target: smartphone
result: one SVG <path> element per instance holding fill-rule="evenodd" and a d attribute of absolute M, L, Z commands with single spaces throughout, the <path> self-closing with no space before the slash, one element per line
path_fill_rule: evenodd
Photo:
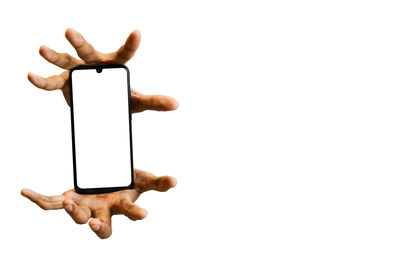
<path fill-rule="evenodd" d="M 70 70 L 69 78 L 70 92 L 70 101 L 72 140 L 74 185 L 76 192 L 82 194 L 93 194 L 106 193 L 134 187 L 134 179 L 132 145 L 132 137 L 130 105 L 130 82 L 129 69 L 123 65 L 86 65 L 76 67 Z"/>

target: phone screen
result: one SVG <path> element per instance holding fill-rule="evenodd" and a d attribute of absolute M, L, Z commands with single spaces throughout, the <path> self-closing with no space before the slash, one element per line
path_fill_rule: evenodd
<path fill-rule="evenodd" d="M 73 69 L 70 73 L 71 99 L 71 111 L 74 163 L 75 187 L 82 189 L 112 188 L 133 186 L 133 170 L 131 130 L 129 75 L 128 69 L 123 66 L 113 67 Z"/>

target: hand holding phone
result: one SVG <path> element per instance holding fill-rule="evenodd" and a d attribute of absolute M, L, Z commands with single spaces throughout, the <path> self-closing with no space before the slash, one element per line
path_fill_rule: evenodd
<path fill-rule="evenodd" d="M 61 68 L 67 70 L 58 75 L 55 75 L 45 78 L 33 73 L 28 73 L 28 78 L 30 82 L 38 88 L 50 91 L 57 90 L 61 90 L 68 105 L 70 105 L 69 70 L 78 66 L 102 64 L 126 64 L 134 55 L 139 46 L 141 38 L 141 33 L 137 30 L 133 31 L 128 37 L 124 45 L 115 51 L 110 53 L 103 53 L 98 51 L 88 42 L 84 38 L 80 33 L 72 29 L 66 29 L 65 36 L 74 48 L 81 59 L 78 59 L 67 53 L 59 53 L 45 46 L 41 46 L 39 50 L 40 55 L 49 62 Z M 147 95 L 143 94 L 138 91 L 131 89 L 131 112 L 135 113 L 147 110 L 166 111 L 171 111 L 178 108 L 178 102 L 172 97 L 160 95 Z"/>
<path fill-rule="evenodd" d="M 138 207 L 131 202 L 119 200 L 126 199 L 127 195 L 134 194 L 139 194 L 149 190 L 166 191 L 176 185 L 176 179 L 169 176 L 165 176 L 157 177 L 149 173 L 134 169 L 135 188 L 100 195 L 96 194 L 92 195 L 88 194 L 83 195 L 75 193 L 73 189 L 65 192 L 64 194 L 55 196 L 45 196 L 28 189 L 22 189 L 21 194 L 29 199 L 45 210 L 51 210 L 64 208 L 74 221 L 80 224 L 86 222 L 90 217 L 95 218 L 89 222 L 91 229 L 101 238 L 108 238 L 111 234 L 111 215 L 120 214 L 123 210 L 124 215 L 133 220 L 141 218 Z M 38 88 L 50 91 L 55 90 L 61 90 L 68 105 L 70 104 L 69 70 L 77 66 L 81 66 L 97 64 L 124 64 L 132 58 L 138 47 L 141 39 L 140 32 L 136 30 L 131 33 L 124 44 L 119 49 L 114 52 L 108 53 L 102 53 L 95 50 L 92 45 L 85 40 L 81 34 L 72 29 L 67 29 L 65 35 L 67 39 L 75 49 L 81 59 L 78 59 L 66 53 L 59 53 L 45 46 L 41 46 L 39 50 L 40 55 L 49 62 L 57 66 L 66 70 L 63 73 L 45 78 L 32 73 L 27 74 L 29 81 Z M 178 102 L 173 97 L 158 95 L 145 95 L 135 90 L 131 89 L 131 104 L 130 111 L 133 113 L 141 112 L 146 110 L 169 111 L 175 110 L 178 106 Z M 68 206 L 72 200 L 72 210 Z"/>

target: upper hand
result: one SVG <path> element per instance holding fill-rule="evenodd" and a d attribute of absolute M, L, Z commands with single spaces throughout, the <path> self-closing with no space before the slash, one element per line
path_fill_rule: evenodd
<path fill-rule="evenodd" d="M 65 33 L 66 38 L 75 49 L 80 59 L 78 59 L 66 53 L 59 53 L 45 46 L 41 46 L 39 50 L 40 55 L 49 62 L 61 68 L 66 69 L 63 73 L 45 78 L 32 73 L 28 73 L 28 78 L 30 82 L 40 89 L 51 90 L 61 89 L 68 104 L 70 103 L 69 76 L 69 70 L 74 67 L 81 65 L 94 64 L 124 64 L 133 57 L 140 43 L 141 36 L 138 30 L 132 32 L 127 39 L 124 45 L 114 52 L 108 53 L 103 53 L 95 50 L 91 44 L 86 41 L 80 33 L 72 29 L 67 29 Z M 131 112 L 134 113 L 146 110 L 169 111 L 174 110 L 178 107 L 178 103 L 174 98 L 160 95 L 145 95 L 131 89 Z"/>
<path fill-rule="evenodd" d="M 111 220 L 112 215 L 122 214 L 132 220 L 140 220 L 146 217 L 147 213 L 145 209 L 141 208 L 134 203 L 143 192 L 150 190 L 154 190 L 163 192 L 175 186 L 177 182 L 175 178 L 168 176 L 157 177 L 150 173 L 135 169 L 135 188 L 104 194 L 83 195 L 76 193 L 74 189 L 65 192 L 61 195 L 55 196 L 45 196 L 28 189 L 22 189 L 21 194 L 29 199 L 40 207 L 45 210 L 54 210 L 64 208 L 76 223 L 83 224 L 87 222 L 92 216 L 93 219 L 89 223 L 89 225 L 96 235 L 102 239 L 107 238 L 112 235 Z"/>

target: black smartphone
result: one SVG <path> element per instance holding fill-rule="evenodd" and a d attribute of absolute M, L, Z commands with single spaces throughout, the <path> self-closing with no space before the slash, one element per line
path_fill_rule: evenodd
<path fill-rule="evenodd" d="M 106 193 L 134 187 L 134 181 L 130 103 L 130 82 L 129 69 L 123 65 L 86 65 L 76 67 L 70 70 L 69 78 L 73 160 L 74 186 L 77 193 L 84 194 L 93 194 Z"/>

